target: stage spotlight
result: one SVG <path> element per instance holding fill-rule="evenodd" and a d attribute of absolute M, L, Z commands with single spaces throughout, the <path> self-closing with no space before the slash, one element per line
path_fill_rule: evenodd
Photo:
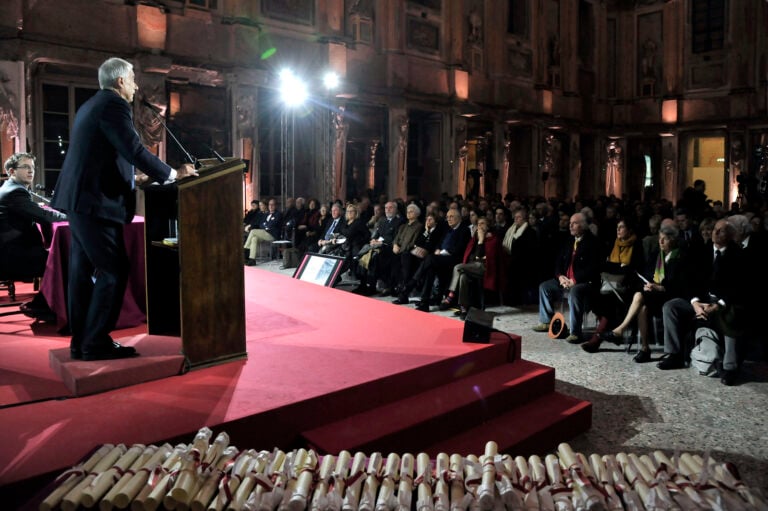
<path fill-rule="evenodd" d="M 281 99 L 286 106 L 298 106 L 304 103 L 308 96 L 307 86 L 292 72 L 288 69 L 283 69 L 280 73 L 280 91 Z"/>
<path fill-rule="evenodd" d="M 339 77 L 335 72 L 329 71 L 325 73 L 323 78 L 323 82 L 326 89 L 330 91 L 331 90 L 337 88 L 340 82 Z"/>

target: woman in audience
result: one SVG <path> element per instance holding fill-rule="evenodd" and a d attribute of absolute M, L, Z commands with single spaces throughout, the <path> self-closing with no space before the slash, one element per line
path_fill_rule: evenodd
<path fill-rule="evenodd" d="M 298 248 L 302 254 L 311 248 L 316 250 L 318 241 L 327 228 L 330 218 L 329 209 L 327 205 L 324 204 L 318 207 L 317 213 L 309 216 L 307 223 L 306 236 Z M 314 200 L 314 199 L 310 200 L 310 206 Z"/>
<path fill-rule="evenodd" d="M 684 296 L 689 281 L 688 260 L 685 253 L 679 249 L 679 233 L 676 227 L 669 225 L 664 225 L 660 230 L 658 238 L 658 249 L 653 259 L 649 260 L 643 273 L 642 290 L 634 293 L 630 307 L 622 322 L 612 330 L 606 331 L 601 335 L 602 339 L 614 342 L 620 339 L 635 317 L 638 321 L 638 328 L 641 338 L 641 349 L 634 358 L 634 362 L 641 363 L 650 361 L 649 335 L 650 325 L 652 317 L 661 315 L 662 306 L 670 299 Z"/>
<path fill-rule="evenodd" d="M 536 292 L 539 282 L 537 272 L 530 270 L 537 267 L 539 255 L 537 233 L 528 223 L 528 213 L 526 209 L 520 208 L 514 212 L 513 223 L 503 236 L 503 250 L 507 257 L 505 263 L 509 277 L 507 281 L 510 301 L 510 305 L 515 305 L 535 303 L 537 299 Z"/>
<path fill-rule="evenodd" d="M 349 267 L 353 258 L 369 240 L 369 232 L 365 224 L 359 217 L 359 211 L 357 205 L 351 203 L 346 206 L 345 221 L 339 229 L 339 236 L 325 242 L 320 252 L 345 258 L 345 264 L 342 273 Z"/>
<path fill-rule="evenodd" d="M 643 259 L 642 244 L 635 234 L 633 228 L 626 219 L 620 219 L 616 227 L 616 239 L 602 270 L 603 276 L 603 287 L 609 287 L 595 298 L 592 309 L 599 319 L 596 331 L 592 338 L 581 345 L 585 351 L 592 353 L 597 351 L 602 341 L 600 334 L 606 330 L 609 323 L 618 321 L 625 313 L 626 308 L 638 278 L 637 273 L 643 269 Z M 612 275 L 620 277 L 611 288 Z M 611 339 L 618 342 L 618 338 Z"/>
<path fill-rule="evenodd" d="M 715 223 L 715 219 L 710 217 L 705 217 L 699 224 L 699 232 L 705 244 L 710 241 L 711 241 L 712 233 Z"/>
<path fill-rule="evenodd" d="M 464 253 L 463 262 L 454 266 L 452 279 L 448 289 L 448 293 L 439 306 L 440 310 L 448 310 L 458 303 L 458 311 L 455 313 L 463 319 L 466 317 L 470 303 L 470 286 L 477 282 L 483 282 L 479 292 L 486 290 L 497 291 L 499 282 L 498 273 L 502 269 L 501 258 L 501 240 L 490 230 L 488 219 L 484 216 L 479 218 L 475 234 L 468 244 Z"/>

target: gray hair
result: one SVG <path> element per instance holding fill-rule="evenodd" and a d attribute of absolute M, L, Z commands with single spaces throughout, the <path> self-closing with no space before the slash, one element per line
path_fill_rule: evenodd
<path fill-rule="evenodd" d="M 133 67 L 132 63 L 120 58 L 114 57 L 107 60 L 99 67 L 98 74 L 99 85 L 101 89 L 110 89 L 115 86 L 118 78 L 121 77 L 126 78 Z"/>
<path fill-rule="evenodd" d="M 659 228 L 659 233 L 664 235 L 673 240 L 677 239 L 679 235 L 679 230 L 676 226 L 669 224 L 664 224 Z"/>
<path fill-rule="evenodd" d="M 421 215 L 421 211 L 419 207 L 415 204 L 410 204 L 406 207 L 406 211 L 409 211 L 414 210 L 417 216 L 419 216 Z"/>
<path fill-rule="evenodd" d="M 740 233 L 744 236 L 751 234 L 752 230 L 752 226 L 749 220 L 746 216 L 741 214 L 736 214 L 738 215 L 733 215 L 728 218 L 728 223 L 734 228 L 737 233 Z"/>

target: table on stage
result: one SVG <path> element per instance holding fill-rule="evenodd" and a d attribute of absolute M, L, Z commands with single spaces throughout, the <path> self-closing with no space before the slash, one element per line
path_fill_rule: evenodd
<path fill-rule="evenodd" d="M 146 298 L 144 232 L 144 218 L 136 216 L 131 224 L 125 225 L 124 234 L 126 248 L 131 265 L 130 274 L 120 315 L 117 324 L 117 328 L 126 328 L 142 324 L 146 319 Z M 67 222 L 58 222 L 53 224 L 53 233 L 45 271 L 41 285 L 41 291 L 57 317 L 57 325 L 62 328 L 67 322 L 67 280 L 71 238 L 71 233 Z"/>

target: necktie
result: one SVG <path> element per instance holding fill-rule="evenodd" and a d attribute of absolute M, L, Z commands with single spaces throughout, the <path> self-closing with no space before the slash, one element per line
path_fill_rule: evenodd
<path fill-rule="evenodd" d="M 329 240 L 331 239 L 336 226 L 338 221 L 338 219 L 334 219 L 334 220 L 326 233 L 325 238 L 325 240 Z"/>
<path fill-rule="evenodd" d="M 580 240 L 578 239 L 574 239 L 573 249 L 569 266 L 567 270 L 566 275 L 570 280 L 575 280 L 574 275 L 574 270 L 573 266 L 578 245 Z"/>
<path fill-rule="evenodd" d="M 714 259 L 713 264 L 713 273 L 718 271 L 721 261 L 722 256 L 722 252 L 720 250 L 716 250 Z"/>

